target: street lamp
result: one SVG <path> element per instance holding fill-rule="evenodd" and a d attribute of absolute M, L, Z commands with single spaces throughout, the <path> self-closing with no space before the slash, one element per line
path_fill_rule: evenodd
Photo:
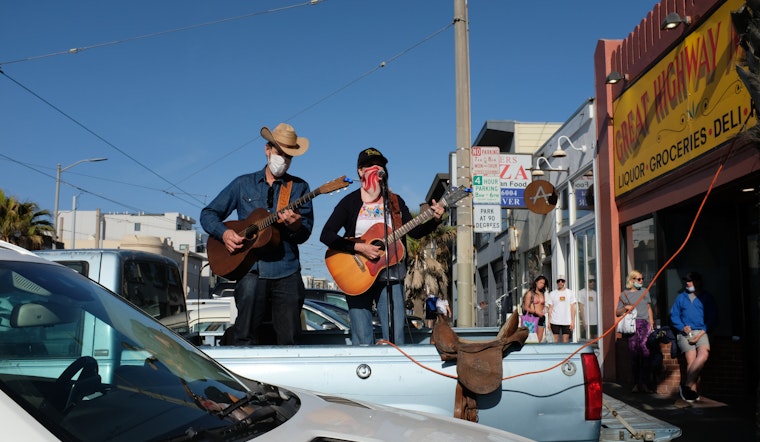
<path fill-rule="evenodd" d="M 55 197 L 54 218 L 54 239 L 57 240 L 58 238 L 58 230 L 59 200 L 61 176 L 62 172 L 71 168 L 81 163 L 86 162 L 95 162 L 104 161 L 108 158 L 91 158 L 89 159 L 84 159 L 74 162 L 74 163 L 62 168 L 59 162 L 57 166 L 56 187 Z"/>

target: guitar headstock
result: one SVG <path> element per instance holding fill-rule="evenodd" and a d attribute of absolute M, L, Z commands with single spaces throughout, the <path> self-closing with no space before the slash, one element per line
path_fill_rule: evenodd
<path fill-rule="evenodd" d="M 437 203 L 443 207 L 447 207 L 453 204 L 472 193 L 472 189 L 466 187 L 463 185 L 457 188 L 453 188 L 445 193 Z"/>
<path fill-rule="evenodd" d="M 342 189 L 346 187 L 353 182 L 353 180 L 344 176 L 342 176 L 331 181 L 319 187 L 319 193 L 324 194 L 336 191 Z"/>

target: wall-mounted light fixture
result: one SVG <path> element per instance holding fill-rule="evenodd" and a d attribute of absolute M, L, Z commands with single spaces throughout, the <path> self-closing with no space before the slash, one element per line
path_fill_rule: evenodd
<path fill-rule="evenodd" d="M 567 172 L 569 169 L 554 168 L 545 157 L 538 157 L 536 161 L 535 167 L 530 169 L 533 177 L 539 176 L 543 176 L 545 172 Z M 542 160 L 548 167 L 548 169 L 541 169 L 540 164 Z"/>
<path fill-rule="evenodd" d="M 567 153 L 562 149 L 561 144 L 563 138 L 565 139 L 572 149 L 583 152 L 586 152 L 587 148 L 584 144 L 580 148 L 576 147 L 568 137 L 562 134 L 558 139 L 557 149 L 552 153 L 552 157 L 555 158 L 566 157 Z"/>
<path fill-rule="evenodd" d="M 606 84 L 615 84 L 620 82 L 621 81 L 627 81 L 627 75 L 623 74 L 620 73 L 616 71 L 612 71 L 606 78 Z"/>
<path fill-rule="evenodd" d="M 691 16 L 682 16 L 675 12 L 669 12 L 661 24 L 661 30 L 668 30 L 676 28 L 682 24 L 680 23 L 687 25 L 691 23 Z"/>

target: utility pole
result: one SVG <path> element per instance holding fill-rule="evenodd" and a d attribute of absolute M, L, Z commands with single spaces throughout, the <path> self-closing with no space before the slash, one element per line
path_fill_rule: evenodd
<path fill-rule="evenodd" d="M 455 65 L 456 103 L 456 186 L 472 187 L 470 165 L 471 129 L 469 56 L 467 0 L 454 0 Z M 474 290 L 472 205 L 471 198 L 463 198 L 457 205 L 457 264 L 456 287 L 458 297 L 457 304 L 457 326 L 474 326 Z"/>

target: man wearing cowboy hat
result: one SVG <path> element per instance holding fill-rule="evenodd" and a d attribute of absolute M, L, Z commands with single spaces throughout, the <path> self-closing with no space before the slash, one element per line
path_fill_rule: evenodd
<path fill-rule="evenodd" d="M 298 137 L 292 125 L 281 123 L 272 130 L 262 126 L 261 135 L 266 141 L 264 152 L 267 158 L 267 165 L 261 170 L 235 178 L 201 213 L 200 220 L 202 226 L 207 233 L 223 243 L 230 254 L 244 247 L 245 238 L 238 232 L 225 226 L 224 222 L 235 210 L 239 220 L 246 220 L 254 211 L 270 213 L 277 213 L 278 222 L 268 228 L 274 229 L 272 239 L 279 237 L 262 247 L 251 248 L 247 253 L 255 253 L 257 259 L 248 272 L 236 282 L 235 299 L 238 312 L 234 327 L 234 345 L 248 345 L 260 343 L 259 329 L 270 308 L 277 345 L 293 345 L 300 330 L 300 315 L 305 295 L 304 287 L 300 272 L 298 245 L 307 241 L 311 234 L 314 222 L 312 202 L 303 203 L 297 210 L 286 209 L 290 202 L 297 200 L 310 192 L 309 185 L 302 179 L 287 173 L 293 157 L 303 155 L 309 148 L 308 138 Z"/>

